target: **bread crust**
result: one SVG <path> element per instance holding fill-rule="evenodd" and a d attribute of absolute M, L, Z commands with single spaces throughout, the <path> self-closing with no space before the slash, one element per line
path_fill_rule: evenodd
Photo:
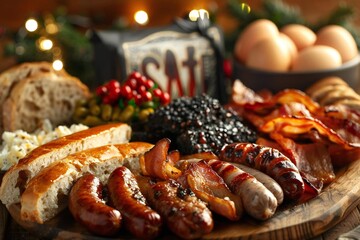
<path fill-rule="evenodd" d="M 56 161 L 76 152 L 92 148 L 109 144 L 117 144 L 129 142 L 131 135 L 131 128 L 129 125 L 122 123 L 114 123 L 110 124 L 102 125 L 81 131 L 56 139 L 36 148 L 23 158 L 17 164 L 13 166 L 4 174 L 0 188 L 0 200 L 7 206 L 20 201 L 20 195 L 26 187 L 26 185 L 30 179 L 34 177 L 39 171 Z"/>
<path fill-rule="evenodd" d="M 26 221 L 32 221 L 42 223 L 48 220 L 57 214 L 62 210 L 67 207 L 68 199 L 68 195 L 73 184 L 83 175 L 89 173 L 94 175 L 99 178 L 102 183 L 105 184 L 111 172 L 118 167 L 123 165 L 129 161 L 138 161 L 138 158 L 151 149 L 153 145 L 148 143 L 138 142 L 127 143 L 114 145 L 107 145 L 78 152 L 55 162 L 43 169 L 33 178 L 29 182 L 24 192 L 21 197 L 21 218 Z"/>
<path fill-rule="evenodd" d="M 0 92 L 0 119 L 4 118 L 3 117 L 3 104 L 10 94 L 11 90 L 16 84 L 24 79 L 31 77 L 40 73 L 53 73 L 59 76 L 65 77 L 70 76 L 65 70 L 58 71 L 54 70 L 51 63 L 47 62 L 29 62 L 27 63 L 19 64 L 5 71 L 0 74 L 0 87 L 1 85 Z M 0 133 L 3 132 L 3 124 L 0 120 Z"/>
<path fill-rule="evenodd" d="M 52 124 L 57 125 L 69 123 L 77 102 L 82 99 L 86 99 L 90 97 L 90 90 L 79 79 L 69 75 L 59 76 L 52 72 L 39 73 L 24 79 L 15 84 L 6 100 L 3 102 L 2 117 L 4 131 L 13 131 L 20 129 L 31 133 L 39 127 L 44 119 L 49 119 Z"/>

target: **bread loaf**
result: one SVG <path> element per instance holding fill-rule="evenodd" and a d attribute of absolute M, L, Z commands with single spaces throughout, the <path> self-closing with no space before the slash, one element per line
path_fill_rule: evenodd
<path fill-rule="evenodd" d="M 64 70 L 57 71 L 53 69 L 51 63 L 45 62 L 32 62 L 30 63 L 24 63 L 11 68 L 1 73 L 0 76 L 0 119 L 3 119 L 3 103 L 8 97 L 12 88 L 19 82 L 24 79 L 29 78 L 36 75 L 40 73 L 47 73 L 51 72 L 59 76 L 65 77 L 70 75 Z M 4 132 L 2 121 L 0 121 L 0 133 Z"/>
<path fill-rule="evenodd" d="M 42 169 L 54 162 L 76 152 L 92 148 L 109 144 L 118 144 L 128 142 L 131 136 L 131 128 L 129 125 L 121 123 L 115 123 L 95 127 L 62 137 L 47 143 L 33 150 L 23 158 L 15 165 L 14 165 L 4 174 L 0 190 L 0 200 L 7 206 L 20 201 L 20 196 L 26 187 L 27 182 L 36 175 Z"/>
<path fill-rule="evenodd" d="M 21 216 L 22 220 L 31 221 L 42 223 L 48 220 L 56 215 L 68 205 L 68 195 L 72 186 L 76 180 L 85 174 L 90 173 L 97 176 L 105 185 L 110 174 L 118 167 L 129 161 L 139 161 L 139 157 L 151 149 L 153 145 L 148 143 L 134 142 L 116 145 L 109 145 L 78 152 L 63 159 L 53 163 L 39 172 L 40 173 L 30 180 L 24 192 L 21 197 Z"/>
<path fill-rule="evenodd" d="M 5 131 L 13 131 L 21 129 L 31 133 L 39 127 L 44 119 L 49 119 L 54 126 L 69 123 L 77 102 L 81 99 L 87 99 L 90 95 L 89 89 L 77 78 L 69 76 L 60 76 L 52 72 L 48 72 L 46 73 L 40 73 L 20 81 L 15 85 L 13 87 L 10 94 L 3 104 L 3 123 Z"/>

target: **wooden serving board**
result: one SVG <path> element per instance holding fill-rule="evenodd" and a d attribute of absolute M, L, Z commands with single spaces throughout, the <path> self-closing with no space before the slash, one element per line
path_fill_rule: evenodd
<path fill-rule="evenodd" d="M 356 206 L 360 201 L 360 161 L 356 161 L 338 173 L 335 181 L 324 189 L 320 195 L 306 203 L 283 210 L 278 210 L 274 217 L 264 222 L 261 222 L 246 218 L 236 222 L 232 222 L 221 219 L 215 219 L 215 229 L 209 234 L 203 237 L 203 239 L 271 239 L 277 240 L 296 239 L 308 239 L 321 234 L 335 225 L 348 215 Z M 129 239 L 132 237 L 125 233 L 119 233 L 119 235 L 113 238 L 105 238 L 94 236 L 89 233 L 75 221 L 67 210 L 44 224 L 39 224 L 21 221 L 20 217 L 20 205 L 11 205 L 8 210 L 17 223 L 42 237 L 47 237 L 53 239 L 92 239 L 96 240 L 111 239 Z M 177 239 L 170 233 L 165 231 L 159 239 Z"/>

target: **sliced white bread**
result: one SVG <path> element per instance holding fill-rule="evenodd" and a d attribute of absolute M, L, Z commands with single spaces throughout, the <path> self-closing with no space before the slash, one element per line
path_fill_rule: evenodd
<path fill-rule="evenodd" d="M 87 99 L 90 95 L 89 89 L 77 78 L 70 76 L 59 76 L 52 72 L 48 72 L 46 73 L 40 73 L 20 81 L 15 85 L 13 87 L 10 94 L 3 104 L 3 125 L 5 131 L 14 131 L 20 129 L 28 132 L 32 132 L 41 126 L 44 119 L 49 119 L 54 126 L 70 123 L 72 115 L 74 111 L 77 102 L 82 99 Z"/>
<path fill-rule="evenodd" d="M 47 73 L 52 72 L 59 76 L 63 76 L 65 77 L 70 75 L 64 70 L 57 71 L 53 69 L 52 64 L 48 62 L 31 62 L 29 63 L 24 63 L 13 67 L 5 71 L 0 74 L 0 116 L 3 113 L 2 108 L 4 102 L 8 97 L 13 86 L 22 80 L 31 77 L 40 73 Z M 0 133 L 3 132 L 3 125 L 0 120 Z M 0 119 L 2 119 L 2 115 L 1 117 Z"/>
<path fill-rule="evenodd" d="M 14 165 L 4 174 L 0 190 L 0 199 L 4 205 L 8 206 L 14 203 L 20 202 L 20 196 L 26 187 L 28 181 L 36 175 L 42 169 L 54 162 L 76 152 L 96 147 L 112 144 L 118 144 L 128 142 L 131 136 L 131 128 L 129 125 L 122 123 L 115 123 L 113 124 L 108 124 L 95 127 L 62 137 L 47 143 L 33 150 L 23 158 L 15 165 Z"/>
<path fill-rule="evenodd" d="M 52 164 L 40 171 L 38 175 L 31 179 L 21 197 L 21 216 L 22 220 L 43 223 L 56 215 L 68 206 L 68 196 L 71 189 L 76 180 L 85 174 L 90 173 L 98 177 L 103 184 L 106 184 L 108 178 L 112 171 L 126 162 L 133 161 L 138 161 L 143 154 L 151 149 L 153 145 L 148 143 L 134 142 L 118 145 L 109 145 L 78 152 Z"/>

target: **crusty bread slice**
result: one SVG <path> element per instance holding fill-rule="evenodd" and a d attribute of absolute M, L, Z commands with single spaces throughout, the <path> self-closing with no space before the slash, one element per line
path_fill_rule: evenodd
<path fill-rule="evenodd" d="M 31 77 L 40 73 L 47 73 L 52 72 L 58 76 L 62 76 L 65 77 L 70 75 L 64 70 L 57 71 L 53 69 L 52 64 L 48 62 L 32 62 L 30 63 L 24 63 L 13 67 L 5 71 L 0 74 L 0 114 L 4 113 L 2 110 L 4 101 L 7 99 L 13 86 L 22 80 Z M 1 120 L 0 123 L 0 133 L 3 132 L 3 125 Z M 2 119 L 2 115 L 1 117 L 0 119 Z"/>
<path fill-rule="evenodd" d="M 63 159 L 55 162 L 42 170 L 38 175 L 31 179 L 21 197 L 21 216 L 22 220 L 43 223 L 56 215 L 66 207 L 68 202 L 68 195 L 72 186 L 76 180 L 85 174 L 90 173 L 98 177 L 103 184 L 106 184 L 108 178 L 111 172 L 126 162 L 133 161 L 139 161 L 139 157 L 152 148 L 153 144 L 138 142 L 132 142 L 118 145 L 109 145 L 78 152 Z"/>
<path fill-rule="evenodd" d="M 102 125 L 68 135 L 49 142 L 33 150 L 7 171 L 3 177 L 0 189 L 0 200 L 7 206 L 20 201 L 20 195 L 24 190 L 28 181 L 32 178 L 42 169 L 54 162 L 76 152 L 92 148 L 109 144 L 118 144 L 128 142 L 131 136 L 131 128 L 129 125 L 122 123 L 110 124 Z"/>
<path fill-rule="evenodd" d="M 53 125 L 67 124 L 71 121 L 71 117 L 74 111 L 76 104 L 79 100 L 88 98 L 91 95 L 89 89 L 77 78 L 70 76 L 59 76 L 51 72 L 46 73 L 40 73 L 31 77 L 24 79 L 16 84 L 12 89 L 10 94 L 3 104 L 3 123 L 5 131 L 14 131 L 20 129 L 28 132 L 32 132 L 38 128 L 42 123 L 44 119 L 49 119 Z"/>

